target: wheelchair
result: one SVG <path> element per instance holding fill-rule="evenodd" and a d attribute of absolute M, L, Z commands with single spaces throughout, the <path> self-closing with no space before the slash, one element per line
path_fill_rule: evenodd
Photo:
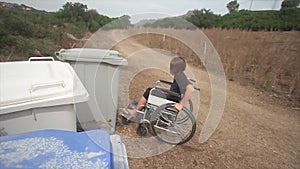
<path fill-rule="evenodd" d="M 141 106 L 140 110 L 136 110 L 139 117 L 137 121 L 139 124 L 135 132 L 140 136 L 146 136 L 146 135 L 150 129 L 153 135 L 159 140 L 173 145 L 178 145 L 183 144 L 187 142 L 192 138 L 195 133 L 196 129 L 196 123 L 194 115 L 192 114 L 193 110 L 193 104 L 190 99 L 187 107 L 184 106 L 180 111 L 176 109 L 173 105 L 177 102 L 181 100 L 182 96 L 177 93 L 171 91 L 159 84 L 171 85 L 172 83 L 164 80 L 160 80 L 156 82 L 156 86 L 151 89 L 146 105 Z M 130 122 L 128 119 L 122 116 L 122 123 L 126 124 Z M 200 91 L 200 88 L 196 87 L 194 84 L 196 81 L 192 79 L 189 79 L 193 85 L 196 90 Z M 136 107 L 134 106 L 138 103 L 136 102 L 131 103 L 131 107 Z"/>

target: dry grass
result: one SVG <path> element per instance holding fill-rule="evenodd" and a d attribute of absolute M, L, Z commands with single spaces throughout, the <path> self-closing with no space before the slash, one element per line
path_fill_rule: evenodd
<path fill-rule="evenodd" d="M 246 84 L 251 84 L 268 91 L 271 91 L 281 95 L 296 99 L 300 98 L 300 59 L 299 55 L 300 51 L 300 31 L 278 32 L 266 32 L 262 31 L 258 32 L 253 32 L 238 30 L 207 29 L 202 30 L 211 42 L 219 54 L 225 70 L 228 80 L 236 80 Z M 199 65 L 201 62 L 195 53 L 185 44 L 171 37 L 167 37 L 162 41 L 162 35 L 152 34 L 140 34 L 136 36 L 130 37 L 130 39 L 138 42 L 138 43 L 151 48 L 160 48 L 180 55 L 186 58 L 189 63 Z M 182 30 L 182 34 L 184 34 L 188 31 Z"/>
<path fill-rule="evenodd" d="M 292 95 L 299 98 L 300 94 L 300 59 L 299 55 L 300 51 L 300 31 L 282 32 L 252 32 L 237 30 L 231 30 L 209 29 L 210 30 L 202 30 L 209 38 L 220 55 L 224 66 L 225 71 L 228 77 L 235 78 L 242 80 L 250 80 L 257 86 L 263 87 L 264 89 L 269 90 L 286 95 Z"/>

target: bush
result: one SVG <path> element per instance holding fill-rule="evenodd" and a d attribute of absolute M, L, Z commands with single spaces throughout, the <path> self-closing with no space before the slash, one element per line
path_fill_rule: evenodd
<path fill-rule="evenodd" d="M 185 29 L 195 30 L 197 27 L 190 22 L 188 22 L 188 21 L 178 17 L 172 17 L 170 18 L 166 18 L 156 21 L 153 23 L 148 23 L 143 26 L 148 27 L 152 27 L 157 28 L 155 27 L 166 28 L 183 29 Z"/>

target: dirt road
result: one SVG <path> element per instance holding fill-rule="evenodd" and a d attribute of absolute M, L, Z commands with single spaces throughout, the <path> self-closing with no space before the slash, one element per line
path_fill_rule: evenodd
<path fill-rule="evenodd" d="M 243 86 L 234 81 L 227 81 L 226 102 L 222 118 L 217 129 L 206 143 L 199 144 L 199 136 L 211 104 L 211 89 L 210 80 L 206 71 L 198 66 L 189 66 L 190 69 L 197 80 L 201 89 L 199 105 L 201 109 L 197 112 L 197 130 L 195 136 L 187 143 L 183 145 L 171 147 L 162 153 L 154 153 L 150 151 L 153 146 L 161 146 L 159 142 L 154 141 L 151 145 L 135 134 L 136 124 L 123 125 L 118 123 L 116 131 L 124 137 L 129 156 L 129 165 L 131 169 L 148 168 L 236 168 L 292 168 L 296 169 L 300 167 L 300 114 L 299 110 L 286 106 L 281 100 L 270 93 L 266 93 L 250 86 Z M 158 59 L 151 56 L 165 56 L 161 59 L 166 59 L 163 63 L 168 63 L 167 58 L 171 55 L 169 52 L 148 49 L 131 41 L 126 43 L 125 42 L 115 46 L 124 56 L 128 58 L 129 66 L 121 70 L 120 87 L 120 106 L 124 106 L 128 100 L 135 100 L 139 98 L 146 87 L 153 85 L 156 80 L 161 79 L 171 79 L 170 75 L 164 69 L 138 68 L 134 66 L 140 65 L 141 67 L 149 62 Z M 135 138 L 135 141 L 127 141 L 128 138 Z M 140 152 L 139 158 L 135 151 Z M 140 51 L 135 54 L 134 51 Z"/>

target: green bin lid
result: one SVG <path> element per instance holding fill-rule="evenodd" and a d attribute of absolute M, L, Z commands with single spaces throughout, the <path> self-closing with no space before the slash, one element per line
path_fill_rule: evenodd
<path fill-rule="evenodd" d="M 127 60 L 121 57 L 119 52 L 114 50 L 101 49 L 87 48 L 74 48 L 70 49 L 61 49 L 60 51 L 56 52 L 55 53 L 56 57 L 61 60 L 63 61 L 67 61 L 86 62 L 92 62 L 105 63 L 117 66 L 118 65 L 128 65 L 128 64 Z"/>

